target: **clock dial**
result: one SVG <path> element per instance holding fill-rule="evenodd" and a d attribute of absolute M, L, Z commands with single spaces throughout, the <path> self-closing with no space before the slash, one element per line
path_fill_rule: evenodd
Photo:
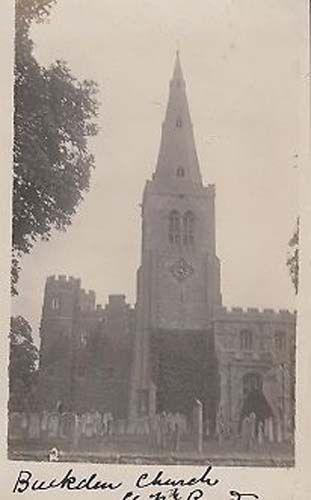
<path fill-rule="evenodd" d="M 170 271 L 174 278 L 178 280 L 178 281 L 182 281 L 189 277 L 193 274 L 194 270 L 192 266 L 183 258 L 180 258 L 170 267 Z"/>

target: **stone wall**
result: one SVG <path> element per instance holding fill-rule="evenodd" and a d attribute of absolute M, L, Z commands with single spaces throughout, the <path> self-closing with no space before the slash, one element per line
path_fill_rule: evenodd
<path fill-rule="evenodd" d="M 80 280 L 72 277 L 60 276 L 47 278 L 45 290 L 40 333 L 41 340 L 40 353 L 40 395 L 39 399 L 41 408 L 55 409 L 60 403 L 63 409 L 83 411 L 89 407 L 103 411 L 113 411 L 114 415 L 126 416 L 127 411 L 132 349 L 132 338 L 135 325 L 135 312 L 126 302 L 124 295 L 111 295 L 105 308 L 96 304 L 95 292 L 82 290 Z"/>
<path fill-rule="evenodd" d="M 233 427 L 237 429 L 246 393 L 249 389 L 249 384 L 259 384 L 263 390 L 276 418 L 281 418 L 293 428 L 294 411 L 295 357 L 295 327 L 296 319 L 295 315 L 286 310 L 276 311 L 269 309 L 260 310 L 253 308 L 244 309 L 240 308 L 227 309 L 223 307 L 215 310 L 214 328 L 217 356 L 219 361 L 220 373 L 221 400 L 220 404 L 225 418 Z M 273 392 L 267 381 L 271 376 L 272 372 L 277 374 Z"/>

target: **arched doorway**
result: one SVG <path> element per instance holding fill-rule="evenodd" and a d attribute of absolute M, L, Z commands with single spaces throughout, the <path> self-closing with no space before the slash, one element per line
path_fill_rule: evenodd
<path fill-rule="evenodd" d="M 250 416 L 253 412 L 256 416 L 256 431 L 258 428 L 259 422 L 264 422 L 268 417 L 273 417 L 273 413 L 271 408 L 263 392 L 263 381 L 262 377 L 259 373 L 251 372 L 244 375 L 242 380 L 243 390 L 243 403 L 241 412 L 239 420 L 239 431 L 241 431 L 242 422 L 244 418 Z"/>

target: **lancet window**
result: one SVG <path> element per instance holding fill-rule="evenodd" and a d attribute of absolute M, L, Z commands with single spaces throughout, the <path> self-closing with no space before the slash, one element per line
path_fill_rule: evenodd
<path fill-rule="evenodd" d="M 169 242 L 172 243 L 179 243 L 180 241 L 180 229 L 181 231 L 180 224 L 180 215 L 177 210 L 173 210 L 170 212 L 169 219 Z"/>
<path fill-rule="evenodd" d="M 60 301 L 59 297 L 53 297 L 51 303 L 51 305 L 52 309 L 57 310 L 60 308 Z"/>
<path fill-rule="evenodd" d="M 240 346 L 241 350 L 252 350 L 253 346 L 253 336 L 251 331 L 247 330 L 242 330 L 240 333 Z"/>
<path fill-rule="evenodd" d="M 194 215 L 191 211 L 187 211 L 184 215 L 183 220 L 183 240 L 184 244 L 193 244 L 194 242 L 194 227 L 195 219 Z"/>

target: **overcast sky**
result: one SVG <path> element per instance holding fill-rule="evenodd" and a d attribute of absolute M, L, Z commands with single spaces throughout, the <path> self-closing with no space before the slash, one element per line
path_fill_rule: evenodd
<path fill-rule="evenodd" d="M 217 252 L 222 264 L 222 288 L 224 304 L 228 306 L 285 308 L 295 309 L 293 292 L 286 267 L 287 243 L 291 235 L 297 213 L 297 182 L 299 159 L 299 112 L 301 89 L 301 61 L 303 46 L 303 0 L 199 0 L 192 2 L 181 0 L 58 0 L 58 5 L 53 8 L 50 23 L 37 26 L 33 33 L 38 60 L 46 65 L 58 58 L 66 60 L 76 77 L 96 80 L 100 87 L 101 106 L 99 120 L 101 132 L 89 145 L 96 156 L 96 171 L 92 174 L 91 188 L 67 233 L 55 233 L 50 242 L 37 244 L 31 255 L 25 257 L 19 284 L 20 296 L 13 301 L 13 311 L 26 317 L 36 330 L 39 324 L 45 280 L 50 274 L 68 274 L 81 277 L 84 288 L 95 290 L 98 302 L 104 304 L 109 293 L 125 293 L 130 303 L 135 303 L 135 275 L 140 259 L 140 204 L 145 180 L 150 178 L 155 166 L 176 48 L 179 47 L 198 152 L 204 183 L 216 183 Z"/>

